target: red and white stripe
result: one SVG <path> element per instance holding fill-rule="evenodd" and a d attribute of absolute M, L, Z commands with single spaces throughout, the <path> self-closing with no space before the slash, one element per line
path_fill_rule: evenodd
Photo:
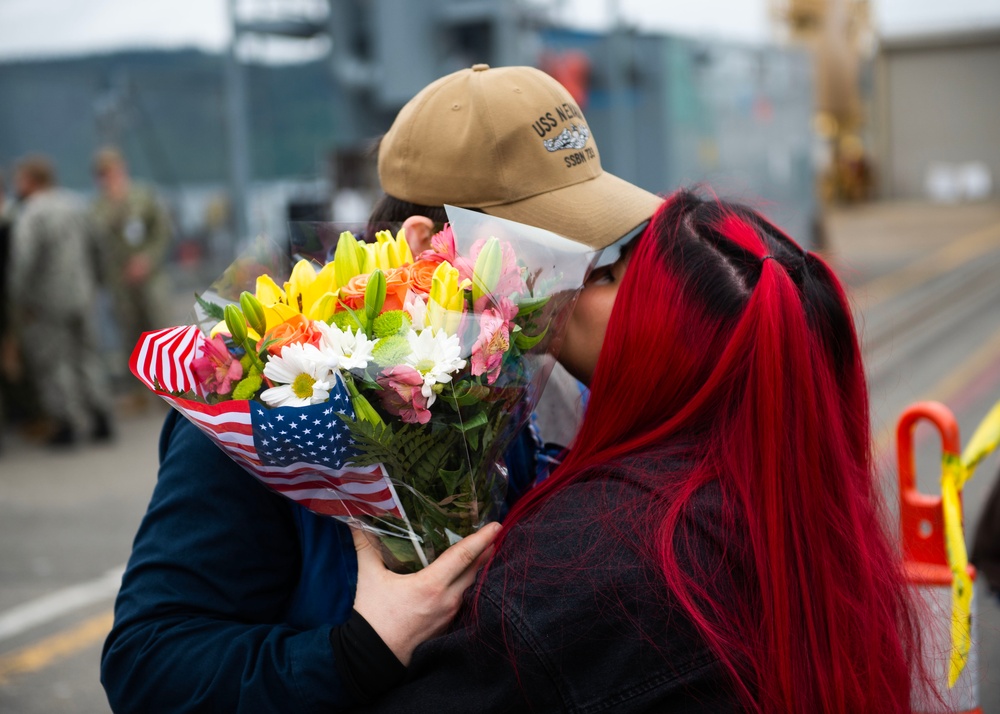
<path fill-rule="evenodd" d="M 178 326 L 144 333 L 135 347 L 130 359 L 130 369 L 146 386 L 155 391 L 163 391 L 173 393 L 181 393 L 195 390 L 197 386 L 191 367 L 192 360 L 199 356 L 199 347 L 205 338 L 197 326 Z"/>
<path fill-rule="evenodd" d="M 249 400 L 233 400 L 208 405 L 168 393 L 196 391 L 198 386 L 191 370 L 191 361 L 199 356 L 199 346 L 205 338 L 196 326 L 171 328 L 145 333 L 134 350 L 130 362 L 131 371 L 149 388 L 163 398 L 197 426 L 228 455 L 267 486 L 315 512 L 329 516 L 349 517 L 365 515 L 403 517 L 398 498 L 383 466 L 334 469 L 313 463 L 298 463 L 280 467 L 261 464 L 254 440 Z"/>

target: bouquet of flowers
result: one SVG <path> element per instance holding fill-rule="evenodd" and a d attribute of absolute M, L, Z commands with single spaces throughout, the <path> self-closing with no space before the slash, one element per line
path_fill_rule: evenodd
<path fill-rule="evenodd" d="M 507 484 L 502 454 L 530 414 L 551 368 L 564 324 L 595 256 L 586 247 L 547 232 L 478 213 L 448 207 L 450 223 L 432 239 L 431 249 L 414 257 L 402 233 L 379 232 L 373 242 L 359 242 L 351 232 L 340 232 L 334 244 L 329 224 L 299 224 L 290 254 L 332 256 L 323 266 L 303 256 L 293 264 L 271 245 L 260 246 L 232 265 L 214 287 L 198 298 L 199 323 L 144 334 L 132 355 L 132 373 L 190 419 L 259 481 L 314 511 L 352 521 L 379 535 L 387 564 L 400 572 L 423 568 L 451 544 L 495 518 Z"/>

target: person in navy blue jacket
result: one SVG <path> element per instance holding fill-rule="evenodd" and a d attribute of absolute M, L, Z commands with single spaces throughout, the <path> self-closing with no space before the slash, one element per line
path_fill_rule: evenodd
<path fill-rule="evenodd" d="M 354 706 L 361 682 L 352 681 L 356 673 L 379 672 L 389 686 L 404 667 L 383 641 L 352 608 L 358 578 L 356 548 L 350 528 L 336 519 L 316 515 L 259 484 L 180 414 L 171 411 L 161 434 L 159 478 L 148 510 L 138 532 L 116 604 L 115 623 L 103 650 L 101 678 L 114 712 L 211 712 L 335 711 Z M 440 625 L 446 625 L 472 575 L 440 597 L 453 599 Z M 487 528 L 471 552 L 476 556 L 484 550 L 494 532 Z M 345 669 L 337 654 L 352 656 L 351 668 Z M 476 571 L 460 563 L 449 572 Z M 404 579 L 386 571 L 382 577 Z"/>

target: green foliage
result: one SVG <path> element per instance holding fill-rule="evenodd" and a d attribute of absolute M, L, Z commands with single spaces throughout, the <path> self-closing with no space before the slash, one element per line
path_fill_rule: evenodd
<path fill-rule="evenodd" d="M 514 337 L 514 342 L 518 349 L 524 351 L 528 351 L 534 347 L 546 336 L 549 325 L 546 325 L 542 332 L 534 336 L 530 336 L 522 331 L 517 331 Z"/>
<path fill-rule="evenodd" d="M 427 488 L 429 493 L 440 492 L 440 488 L 435 488 L 438 471 L 444 467 L 459 437 L 456 432 L 448 430 L 435 431 L 422 425 L 408 424 L 394 427 L 387 423 L 372 424 L 352 419 L 344 415 L 339 415 L 349 426 L 356 448 L 360 453 L 351 461 L 354 466 L 369 466 L 382 463 L 393 477 L 407 482 L 419 491 Z"/>
<path fill-rule="evenodd" d="M 213 319 L 220 321 L 224 319 L 224 307 L 215 303 L 209 302 L 196 293 L 195 297 L 197 304 L 204 310 L 206 314 Z"/>
<path fill-rule="evenodd" d="M 454 424 L 454 428 L 466 438 L 469 444 L 473 449 L 478 451 L 479 447 L 480 434 L 478 430 L 482 427 L 487 425 L 489 421 L 485 411 L 476 411 L 472 416 L 466 415 L 466 418 L 461 422 Z"/>
<path fill-rule="evenodd" d="M 385 275 L 382 270 L 377 268 L 370 274 L 365 293 L 365 299 L 366 333 L 371 334 L 373 331 L 373 325 L 374 321 L 379 315 L 385 302 L 386 294 L 386 282 Z"/>
<path fill-rule="evenodd" d="M 350 329 L 354 331 L 360 330 L 370 337 L 370 332 L 369 327 L 364 319 L 364 311 L 357 311 L 351 308 L 341 300 L 340 305 L 343 311 L 349 315 L 349 320 L 347 324 Z M 334 318 L 340 313 L 335 313 Z M 341 328 L 343 331 L 347 328 Z"/>
<path fill-rule="evenodd" d="M 440 476 L 445 487 L 449 493 L 455 493 L 458 489 L 459 483 L 462 477 L 468 473 L 463 469 L 450 470 L 442 469 L 440 472 Z"/>
<path fill-rule="evenodd" d="M 428 424 L 400 424 L 396 421 L 374 425 L 339 415 L 348 426 L 359 454 L 351 462 L 359 467 L 382 463 L 393 483 L 407 521 L 386 516 L 375 519 L 379 525 L 401 533 L 395 536 L 382 535 L 383 555 L 388 566 L 398 572 L 413 572 L 423 567 L 414 540 L 429 561 L 449 547 L 454 538 L 470 534 L 480 526 L 497 505 L 493 500 L 498 474 L 493 466 L 495 439 L 512 414 L 503 400 L 478 402 L 476 406 L 462 410 L 460 424 L 453 414 L 443 418 L 437 414 Z M 466 383 L 458 389 L 467 394 L 479 387 L 476 383 Z M 447 391 L 440 396 L 447 403 L 454 402 L 453 396 Z M 413 538 L 404 535 L 410 528 Z"/>
<path fill-rule="evenodd" d="M 224 307 L 224 318 L 234 342 L 239 346 L 243 346 L 247 339 L 247 326 L 245 317 L 239 307 L 231 304 Z"/>
<path fill-rule="evenodd" d="M 476 429 L 488 423 L 488 418 L 484 411 L 478 411 L 473 415 L 460 423 L 455 425 L 456 429 L 463 433 L 467 433 Z"/>
<path fill-rule="evenodd" d="M 414 566 L 420 562 L 413 544 L 410 540 L 397 537 L 383 537 L 381 542 L 398 564 L 403 566 L 407 570 L 415 570 Z"/>
<path fill-rule="evenodd" d="M 451 432 L 442 432 L 435 438 L 426 438 L 421 442 L 417 442 L 416 446 L 408 457 L 411 461 L 410 471 L 416 484 L 424 484 L 425 490 L 417 488 L 426 493 L 440 493 L 442 497 L 452 495 L 443 489 L 444 484 L 440 479 L 439 474 L 445 467 L 446 462 L 454 455 L 458 434 Z"/>
<path fill-rule="evenodd" d="M 356 332 L 359 329 L 363 329 L 363 325 L 359 320 L 353 311 L 343 310 L 334 313 L 330 321 L 330 324 L 345 332 L 349 329 Z"/>
<path fill-rule="evenodd" d="M 410 348 L 408 340 L 399 334 L 381 338 L 376 344 L 373 350 L 373 358 L 380 367 L 394 366 L 400 364 L 403 360 L 410 352 Z"/>
<path fill-rule="evenodd" d="M 474 405 L 483 401 L 489 393 L 489 388 L 473 380 L 465 379 L 453 384 L 451 397 L 446 401 L 454 407 Z"/>
<path fill-rule="evenodd" d="M 392 336 L 405 334 L 410 329 L 411 321 L 408 315 L 403 310 L 391 310 L 380 315 L 374 320 L 373 333 L 374 338 L 386 338 Z"/>
<path fill-rule="evenodd" d="M 331 325 L 345 332 L 350 321 L 350 316 L 345 312 L 336 312 L 326 321 Z"/>
<path fill-rule="evenodd" d="M 257 351 L 258 357 L 262 360 L 268 355 L 268 351 L 271 345 L 275 344 L 278 340 L 273 338 L 269 338 L 261 342 Z"/>
<path fill-rule="evenodd" d="M 517 304 L 518 310 L 516 318 L 519 319 L 527 316 L 537 311 L 546 305 L 551 300 L 549 296 L 537 298 L 528 298 L 520 299 Z"/>
<path fill-rule="evenodd" d="M 238 382 L 232 393 L 232 398 L 236 400 L 247 399 L 252 399 L 262 387 L 263 383 L 261 374 L 254 368 L 248 375 Z"/>
<path fill-rule="evenodd" d="M 243 291 L 240 296 L 239 302 L 242 310 L 251 328 L 260 335 L 264 334 L 266 330 L 266 322 L 263 307 L 255 295 L 247 291 Z"/>

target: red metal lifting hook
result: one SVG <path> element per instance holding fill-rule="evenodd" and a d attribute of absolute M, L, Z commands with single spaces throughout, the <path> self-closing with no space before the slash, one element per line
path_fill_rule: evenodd
<path fill-rule="evenodd" d="M 900 417 L 897 428 L 897 451 L 900 491 L 900 520 L 904 559 L 911 574 L 932 578 L 937 582 L 952 582 L 946 554 L 944 531 L 944 520 L 941 495 L 931 496 L 917 490 L 914 445 L 914 432 L 919 420 L 928 420 L 935 426 L 941 438 L 943 453 L 953 455 L 957 458 L 961 451 L 959 428 L 953 413 L 943 404 L 936 402 L 918 402 L 907 408 Z"/>
<path fill-rule="evenodd" d="M 951 636 L 952 607 L 951 594 L 953 575 L 948 563 L 945 536 L 944 512 L 941 495 L 931 496 L 916 489 L 914 433 L 919 420 L 929 420 L 936 428 L 941 438 L 943 455 L 960 459 L 961 447 L 958 424 L 952 412 L 939 402 L 919 402 L 908 407 L 900 417 L 897 428 L 897 451 L 900 491 L 900 522 L 905 573 L 916 601 L 923 603 L 921 623 L 924 668 L 934 681 L 928 684 L 916 682 L 913 697 L 914 711 L 923 714 L 938 714 L 942 712 L 983 714 L 979 705 L 977 644 L 974 636 L 965 669 L 955 687 L 948 687 L 948 653 L 952 647 Z M 975 579 L 975 569 L 970 565 L 967 572 Z M 926 691 L 929 685 L 937 694 Z M 959 491 L 959 505 L 961 509 L 961 495 Z"/>

